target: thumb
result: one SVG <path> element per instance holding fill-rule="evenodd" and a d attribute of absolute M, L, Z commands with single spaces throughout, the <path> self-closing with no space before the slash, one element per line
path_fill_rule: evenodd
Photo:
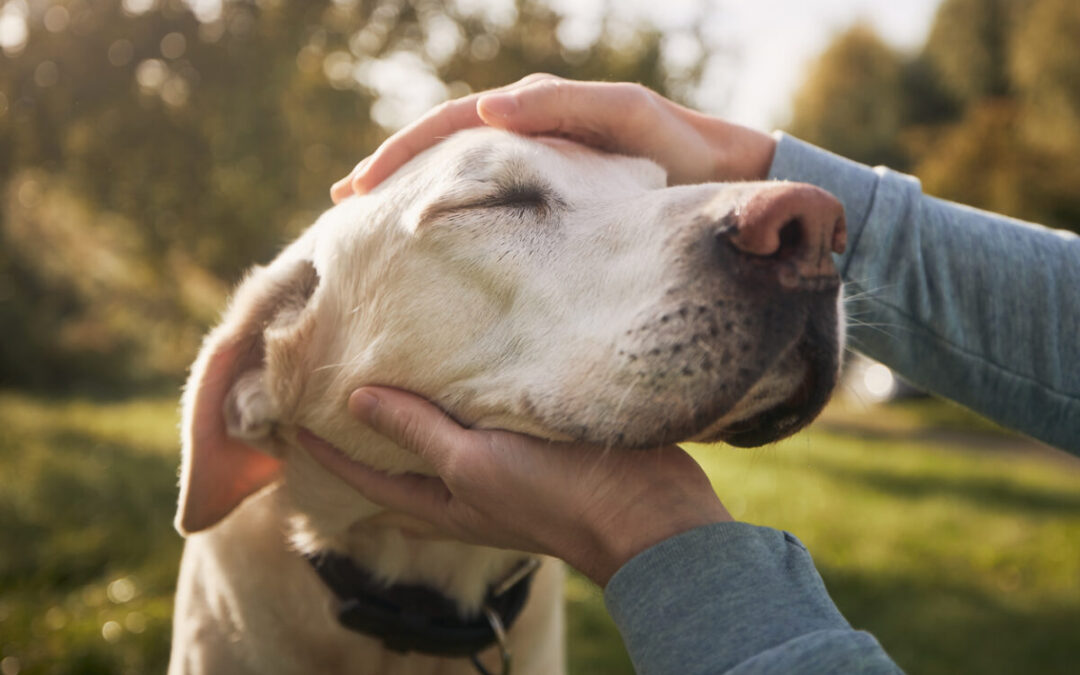
<path fill-rule="evenodd" d="M 642 120 L 642 112 L 647 112 L 656 106 L 651 93 L 645 88 L 635 84 L 585 82 L 557 79 L 544 79 L 518 89 L 482 95 L 477 102 L 477 113 L 486 124 L 518 133 L 533 135 L 550 134 L 571 137 L 602 148 L 617 148 L 634 144 L 633 127 Z"/>
<path fill-rule="evenodd" d="M 459 425 L 436 406 L 422 398 L 400 390 L 382 387 L 365 387 L 354 391 L 349 400 L 349 410 L 356 417 L 378 433 L 430 463 L 441 474 L 453 456 L 467 446 L 470 432 Z"/>
<path fill-rule="evenodd" d="M 327 442 L 303 428 L 297 435 L 298 442 L 322 465 L 370 500 L 382 506 L 411 515 L 438 525 L 443 519 L 446 503 L 452 496 L 443 482 L 437 478 L 408 473 L 392 475 L 351 459 Z"/>

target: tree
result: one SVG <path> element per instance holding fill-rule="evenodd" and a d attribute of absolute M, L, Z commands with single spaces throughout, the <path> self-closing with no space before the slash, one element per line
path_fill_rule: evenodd
<path fill-rule="evenodd" d="M 0 359 L 0 385 L 125 387 L 129 383 L 176 379 L 193 356 L 199 334 L 211 322 L 223 289 L 254 261 L 265 260 L 328 205 L 327 186 L 371 150 L 404 115 L 398 98 L 402 84 L 430 93 L 428 102 L 513 81 L 534 70 L 573 77 L 639 81 L 665 94 L 687 83 L 663 64 L 660 34 L 647 27 L 618 30 L 609 11 L 593 44 L 566 47 L 556 38 L 563 17 L 539 0 L 503 2 L 504 11 L 468 12 L 467 4 L 416 0 L 228 0 L 213 2 L 99 0 L 95 2 L 10 3 L 5 12 L 21 12 L 29 33 L 23 44 L 5 43 L 0 72 L 0 186 L 10 198 L 0 213 L 0 280 L 9 291 L 0 293 L 0 324 L 21 328 L 6 337 Z"/>
<path fill-rule="evenodd" d="M 1011 94 L 1012 86 L 1008 71 L 1009 54 L 1013 41 L 1011 36 L 1031 0 L 944 0 L 937 13 L 928 39 L 923 51 L 938 72 L 949 93 L 961 102 L 966 103 L 989 97 L 1003 97 Z"/>
<path fill-rule="evenodd" d="M 1080 149 L 1080 48 L 1077 43 L 1080 32 L 1080 15 L 1075 2 L 1068 0 L 1039 0 L 1033 4 L 1022 22 L 1015 31 L 1009 73 L 1014 82 L 1018 98 L 1024 109 L 1023 132 L 1026 138 L 1044 149 L 1054 152 L 1068 151 L 1073 154 L 1066 161 L 1076 157 L 1075 151 Z"/>
<path fill-rule="evenodd" d="M 829 148 L 852 159 L 869 163 L 899 164 L 904 160 L 898 141 L 903 109 L 901 84 L 903 72 L 901 59 L 866 25 L 856 25 L 833 42 L 820 57 L 794 101 L 795 115 L 790 126 L 792 133 Z"/>
<path fill-rule="evenodd" d="M 1066 0 L 944 0 L 924 48 L 910 56 L 893 52 L 861 26 L 842 36 L 824 53 L 797 98 L 792 131 L 811 141 L 865 162 L 880 162 L 917 173 L 928 193 L 1056 227 L 1080 231 L 1080 161 L 1080 40 L 1080 4 Z"/>

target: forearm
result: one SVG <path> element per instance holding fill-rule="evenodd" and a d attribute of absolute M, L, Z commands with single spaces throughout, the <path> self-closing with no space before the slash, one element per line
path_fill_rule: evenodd
<path fill-rule="evenodd" d="M 873 170 L 781 135 L 769 177 L 813 183 L 833 193 L 844 203 L 848 221 L 848 249 L 836 261 L 845 281 L 851 346 L 885 363 L 917 385 L 957 401 L 1001 423 L 1080 455 L 1080 262 L 1080 237 L 924 196 L 916 179 L 884 169 Z"/>
<path fill-rule="evenodd" d="M 743 523 L 721 523 L 691 530 L 644 551 L 620 569 L 605 588 L 605 601 L 620 630 L 639 675 L 677 673 L 689 675 L 750 672 L 803 673 L 894 673 L 900 671 L 870 634 L 852 629 L 829 597 L 806 549 L 792 535 Z"/>

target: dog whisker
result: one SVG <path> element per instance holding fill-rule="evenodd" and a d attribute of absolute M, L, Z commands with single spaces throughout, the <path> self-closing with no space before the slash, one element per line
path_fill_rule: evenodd
<path fill-rule="evenodd" d="M 843 302 L 845 306 L 867 299 L 872 299 L 879 295 L 884 291 L 894 287 L 898 284 L 886 284 L 870 288 L 863 288 L 858 281 L 851 281 L 846 285 L 846 289 L 859 289 L 854 292 L 845 294 L 843 298 Z"/>
<path fill-rule="evenodd" d="M 899 324 L 883 323 L 874 323 L 864 322 L 856 320 L 848 323 L 848 328 L 863 328 L 875 331 L 883 335 L 890 337 L 896 337 L 895 329 L 899 329 L 903 330 L 908 328 Z M 854 341 L 856 340 L 849 334 L 849 340 Z"/>

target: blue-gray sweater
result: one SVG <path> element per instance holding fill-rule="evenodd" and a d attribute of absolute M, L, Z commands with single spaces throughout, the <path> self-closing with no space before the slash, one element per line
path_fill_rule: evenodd
<path fill-rule="evenodd" d="M 925 196 L 916 179 L 885 169 L 870 169 L 781 134 L 769 178 L 813 183 L 829 191 L 844 203 L 848 226 L 848 250 L 836 259 L 850 300 L 846 306 L 863 324 L 848 328 L 852 347 L 890 366 L 912 382 L 961 403 L 1001 423 L 1080 456 L 1080 238 Z M 621 632 L 638 674 L 679 675 L 734 673 L 889 673 L 900 671 L 870 633 L 853 630 L 831 601 L 805 547 L 791 534 L 743 523 L 722 523 L 685 532 L 639 554 L 620 569 L 605 588 L 605 601 Z"/>

